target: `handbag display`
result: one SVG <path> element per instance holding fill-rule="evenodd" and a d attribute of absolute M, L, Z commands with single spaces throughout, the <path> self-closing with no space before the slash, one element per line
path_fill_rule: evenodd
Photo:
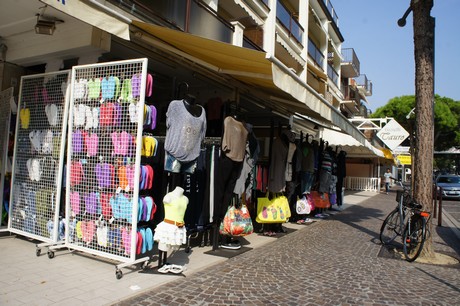
<path fill-rule="evenodd" d="M 301 197 L 303 198 L 297 200 L 296 203 L 296 210 L 297 214 L 301 215 L 306 214 L 310 214 L 311 212 L 311 206 L 309 202 L 308 203 L 308 198 L 304 197 Z"/>
<path fill-rule="evenodd" d="M 245 236 L 253 233 L 253 227 L 252 220 L 246 205 L 242 204 L 241 208 L 237 208 L 233 205 L 229 206 L 224 218 L 220 224 L 219 233 L 221 234 L 233 236 Z"/>
<path fill-rule="evenodd" d="M 284 195 L 278 196 L 270 200 L 267 195 L 266 197 L 258 198 L 257 201 L 257 213 L 256 222 L 261 223 L 284 223 L 291 216 L 291 212 L 289 206 L 288 199 Z"/>
<path fill-rule="evenodd" d="M 311 195 L 315 208 L 328 208 L 331 206 L 331 202 L 330 204 L 328 193 L 321 193 L 317 191 L 311 191 L 310 195 Z"/>

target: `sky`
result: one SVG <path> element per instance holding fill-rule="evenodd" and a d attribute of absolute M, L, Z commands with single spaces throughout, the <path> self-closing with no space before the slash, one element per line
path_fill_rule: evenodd
<path fill-rule="evenodd" d="M 411 0 L 332 0 L 332 4 L 339 18 L 339 28 L 345 40 L 341 48 L 353 48 L 360 61 L 361 74 L 366 74 L 367 78 L 373 82 L 373 95 L 367 98 L 369 103 L 368 108 L 374 112 L 379 107 L 385 106 L 390 99 L 405 95 L 415 95 L 415 67 L 413 37 L 412 12 L 408 17 L 405 27 L 399 27 L 396 21 L 402 17 L 409 6 Z M 434 0 L 434 5 L 430 15 L 436 19 L 435 34 L 435 93 L 441 96 L 450 98 L 460 102 L 460 0 Z"/>

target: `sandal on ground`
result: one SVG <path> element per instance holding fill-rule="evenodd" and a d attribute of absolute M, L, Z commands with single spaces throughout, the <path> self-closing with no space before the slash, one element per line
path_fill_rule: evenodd
<path fill-rule="evenodd" d="M 165 274 L 169 272 L 171 268 L 171 265 L 166 264 L 164 265 L 160 268 L 159 267 L 158 272 Z"/>
<path fill-rule="evenodd" d="M 169 272 L 176 274 L 179 274 L 186 270 L 186 267 L 178 265 L 174 265 L 174 263 L 169 270 Z"/>

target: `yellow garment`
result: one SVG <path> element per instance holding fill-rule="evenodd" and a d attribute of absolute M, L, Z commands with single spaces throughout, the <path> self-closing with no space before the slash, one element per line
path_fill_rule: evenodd
<path fill-rule="evenodd" d="M 26 108 L 24 108 L 20 110 L 20 115 L 21 127 L 24 129 L 28 129 L 30 121 L 30 109 Z"/>
<path fill-rule="evenodd" d="M 143 136 L 143 145 L 141 151 L 141 155 L 143 156 L 150 157 L 156 154 L 157 140 L 152 136 Z"/>
<path fill-rule="evenodd" d="M 165 216 L 164 219 L 166 219 L 177 222 L 178 223 L 183 223 L 184 221 L 184 217 L 185 213 L 188 203 L 188 198 L 185 196 L 181 194 L 180 196 L 175 196 L 176 190 L 169 194 L 174 194 L 171 196 L 173 197 L 170 202 L 164 201 Z M 165 198 L 169 195 L 165 196 L 166 197 Z"/>

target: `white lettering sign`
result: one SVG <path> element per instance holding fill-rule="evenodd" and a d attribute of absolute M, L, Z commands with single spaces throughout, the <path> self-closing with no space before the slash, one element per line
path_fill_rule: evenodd
<path fill-rule="evenodd" d="M 396 120 L 392 119 L 376 134 L 390 150 L 393 150 L 401 144 L 409 135 L 409 134 Z"/>

